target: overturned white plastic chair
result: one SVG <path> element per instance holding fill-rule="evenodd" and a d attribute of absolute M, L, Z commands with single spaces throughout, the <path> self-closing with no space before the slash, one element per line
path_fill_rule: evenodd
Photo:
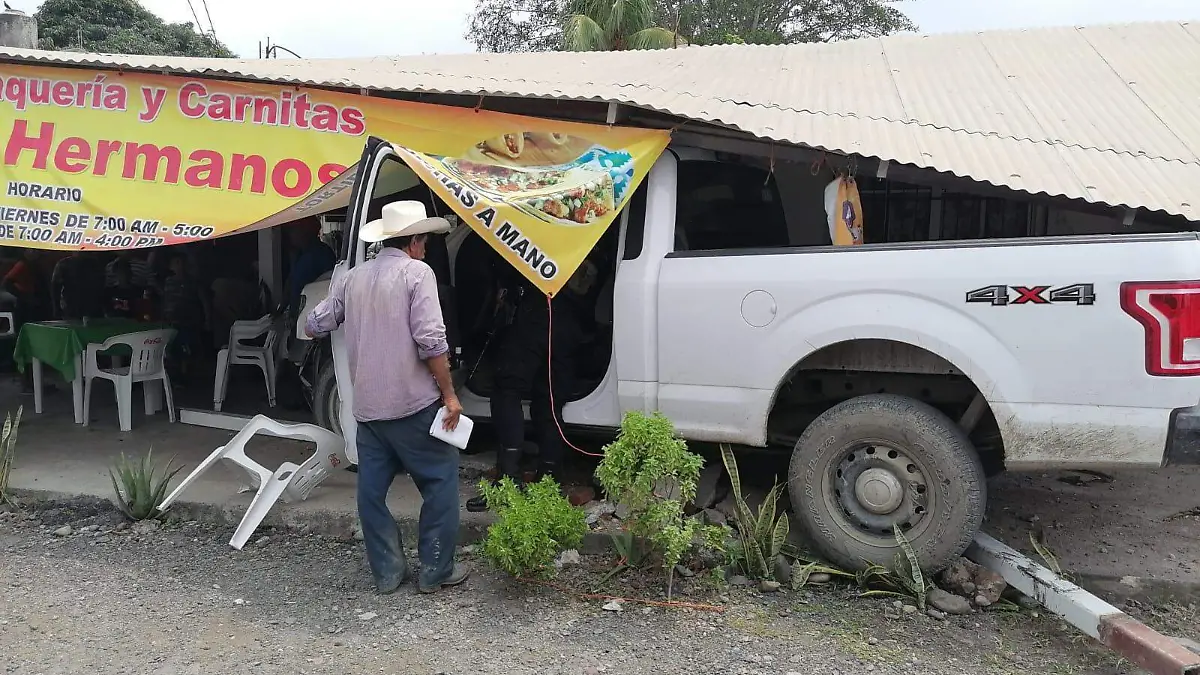
<path fill-rule="evenodd" d="M 339 436 L 319 426 L 308 424 L 284 424 L 258 414 L 224 445 L 213 451 L 194 471 L 189 474 L 159 506 L 160 510 L 165 510 L 206 471 L 222 459 L 241 470 L 249 477 L 251 489 L 256 489 L 256 494 L 229 543 L 234 548 L 240 551 L 277 501 L 291 503 L 307 499 L 313 489 L 334 471 L 348 466 L 344 440 Z M 262 431 L 267 431 L 275 436 L 316 443 L 316 452 L 301 465 L 286 461 L 273 471 L 248 457 L 244 448 L 251 438 Z"/>
<path fill-rule="evenodd" d="M 11 337 L 16 336 L 14 312 L 0 312 L 0 338 Z"/>
<path fill-rule="evenodd" d="M 167 346 L 177 333 L 176 329 L 162 329 L 113 336 L 101 344 L 88 344 L 83 361 L 84 386 L 83 403 L 83 425 L 88 426 L 90 419 L 90 403 L 94 379 L 105 379 L 113 382 L 116 392 L 120 430 L 130 432 L 132 425 L 132 384 L 142 383 L 145 409 L 147 416 L 160 410 L 162 396 L 165 392 L 169 418 L 172 423 L 176 418 L 172 391 L 169 378 L 164 365 L 164 354 Z M 102 369 L 98 363 L 98 354 L 119 345 L 129 346 L 132 351 L 129 365 Z"/>
<path fill-rule="evenodd" d="M 279 335 L 279 325 L 269 313 L 256 320 L 250 321 L 237 321 L 231 326 L 228 345 L 218 352 L 213 391 L 213 411 L 220 411 L 226 394 L 229 366 L 234 365 L 251 365 L 259 367 L 263 373 L 268 395 L 268 403 L 270 407 L 276 407 L 276 391 L 278 352 L 276 345 Z M 263 345 L 251 345 L 246 342 L 265 335 Z"/>

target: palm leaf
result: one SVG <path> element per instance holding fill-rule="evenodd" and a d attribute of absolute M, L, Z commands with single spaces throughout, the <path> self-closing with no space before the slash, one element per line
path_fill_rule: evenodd
<path fill-rule="evenodd" d="M 635 50 L 645 50 L 668 49 L 685 44 L 685 41 L 672 31 L 658 27 L 649 27 L 631 34 L 627 39 L 628 49 Z"/>
<path fill-rule="evenodd" d="M 563 47 L 565 51 L 581 52 L 596 51 L 606 51 L 611 48 L 611 44 L 604 30 L 592 17 L 582 14 L 576 14 L 567 18 L 563 32 Z"/>

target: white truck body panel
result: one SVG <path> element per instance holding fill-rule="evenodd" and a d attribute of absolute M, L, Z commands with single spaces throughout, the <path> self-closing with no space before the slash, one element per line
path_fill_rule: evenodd
<path fill-rule="evenodd" d="M 862 339 L 893 341 L 915 346 L 939 356 L 971 380 L 990 404 L 1003 438 L 1008 468 L 1161 465 L 1172 410 L 1200 404 L 1200 377 L 1151 377 L 1145 367 L 1146 340 L 1144 328 L 1121 308 L 1118 299 L 1122 281 L 1200 280 L 1200 243 L 1195 234 L 1093 236 L 913 243 L 849 248 L 817 247 L 740 251 L 673 252 L 678 158 L 665 152 L 649 173 L 644 236 L 640 255 L 629 261 L 619 255 L 614 290 L 614 346 L 607 376 L 590 396 L 567 405 L 563 416 L 571 424 L 616 427 L 624 410 L 663 411 L 686 439 L 766 445 L 767 421 L 780 387 L 806 358 L 826 347 Z M 1084 283 L 1094 285 L 1095 304 L 967 303 L 967 292 L 989 285 L 1060 287 Z M 350 420 L 350 396 L 343 349 L 335 333 L 334 351 L 345 420 Z M 468 416 L 489 418 L 488 401 L 464 390 L 462 400 Z M 310 308 L 324 293 L 307 287 Z"/>

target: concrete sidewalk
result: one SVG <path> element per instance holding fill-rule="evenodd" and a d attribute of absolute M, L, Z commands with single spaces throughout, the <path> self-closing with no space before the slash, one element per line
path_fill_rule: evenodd
<path fill-rule="evenodd" d="M 31 397 L 22 397 L 25 407 L 9 488 L 42 496 L 66 497 L 81 496 L 112 498 L 113 490 L 108 470 L 123 452 L 128 458 L 139 458 L 152 449 L 156 463 L 163 467 L 171 457 L 183 469 L 175 481 L 194 469 L 206 456 L 234 435 L 230 432 L 168 422 L 164 412 L 148 418 L 135 410 L 132 432 L 120 432 L 115 411 L 95 400 L 89 427 L 72 424 L 69 392 L 47 397 L 45 414 L 33 414 Z M 308 500 L 293 504 L 278 503 L 263 524 L 317 530 L 327 534 L 351 534 L 356 523 L 355 474 L 338 471 L 316 488 Z M 171 509 L 188 519 L 222 520 L 235 526 L 249 506 L 254 492 L 237 492 L 244 476 L 220 463 L 204 474 Z M 314 445 L 260 435 L 247 446 L 247 455 L 272 469 L 286 461 L 301 463 L 311 455 Z M 411 481 L 403 477 L 394 483 L 388 504 L 407 534 L 414 530 L 422 499 Z M 492 460 L 490 456 L 463 456 L 461 494 L 464 501 L 476 493 L 475 485 Z M 488 514 L 473 514 L 461 512 L 465 538 L 474 539 L 490 522 Z"/>

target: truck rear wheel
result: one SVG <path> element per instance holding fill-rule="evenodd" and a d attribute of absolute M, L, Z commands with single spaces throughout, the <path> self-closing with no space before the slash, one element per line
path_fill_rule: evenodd
<path fill-rule="evenodd" d="M 333 359 L 326 358 L 322 364 L 317 376 L 313 391 L 313 410 L 315 423 L 338 434 L 342 433 L 340 422 L 341 405 Z"/>
<path fill-rule="evenodd" d="M 794 512 L 818 552 L 837 565 L 857 571 L 867 562 L 892 568 L 900 550 L 892 527 L 898 526 L 914 548 L 924 571 L 940 571 L 962 555 L 982 524 L 986 499 L 986 481 L 981 461 L 966 434 L 948 416 L 920 401 L 899 395 L 879 394 L 852 398 L 822 413 L 802 434 L 793 451 L 789 473 L 789 493 Z"/>

